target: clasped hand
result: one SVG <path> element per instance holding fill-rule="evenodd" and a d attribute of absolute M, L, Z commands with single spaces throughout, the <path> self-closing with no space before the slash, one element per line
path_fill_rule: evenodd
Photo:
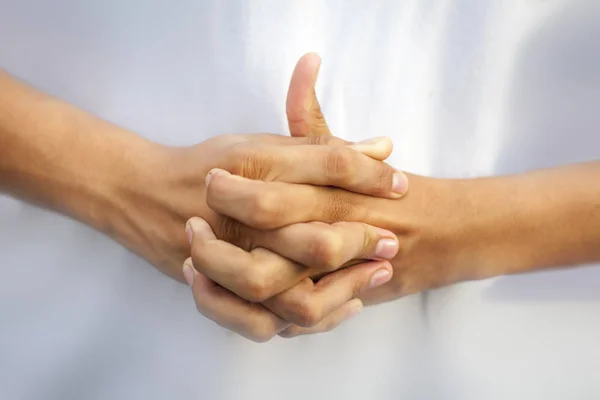
<path fill-rule="evenodd" d="M 349 193 L 393 199 L 402 197 L 407 188 L 406 176 L 383 162 L 391 153 L 391 142 L 385 138 L 354 144 L 327 135 L 328 131 L 317 136 L 301 137 L 286 137 L 275 135 L 234 135 L 217 137 L 212 144 L 214 151 L 209 164 L 217 166 L 206 174 L 205 190 L 206 204 L 214 213 L 207 213 L 204 218 L 192 217 L 186 225 L 186 233 L 191 246 L 191 256 L 184 264 L 183 274 L 192 288 L 197 307 L 200 312 L 224 327 L 256 341 L 266 341 L 277 335 L 287 337 L 330 330 L 362 309 L 362 303 L 358 296 L 365 291 L 389 282 L 393 272 L 390 261 L 398 253 L 398 242 L 395 233 L 360 222 L 363 218 Z M 299 136 L 309 133 L 321 122 L 321 129 L 327 129 L 312 90 L 312 107 L 303 114 L 308 132 L 292 132 Z M 298 65 L 291 83 L 290 97 L 294 95 L 294 84 L 302 81 L 303 58 Z M 293 122 L 294 110 L 288 97 L 288 116 Z"/>

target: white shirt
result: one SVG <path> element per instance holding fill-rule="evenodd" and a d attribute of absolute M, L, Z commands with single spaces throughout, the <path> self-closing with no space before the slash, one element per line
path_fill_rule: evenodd
<path fill-rule="evenodd" d="M 600 9 L 594 1 L 526 0 L 255 1 L 63 0 L 0 0 L 0 66 L 44 90 L 158 142 L 191 145 L 216 134 L 238 132 L 287 132 L 284 103 L 291 72 L 297 59 L 307 51 L 318 51 L 323 59 L 318 89 L 323 110 L 335 135 L 353 140 L 388 134 L 396 142 L 391 164 L 414 173 L 450 177 L 466 177 L 526 171 L 535 168 L 600 158 L 600 73 Z M 457 285 L 370 308 L 333 333 L 257 345 L 225 331 L 195 312 L 189 288 L 170 280 L 108 238 L 70 219 L 3 197 L 0 204 L 0 399 L 375 399 L 594 399 L 600 397 L 600 269 L 592 268 L 506 277 Z"/>

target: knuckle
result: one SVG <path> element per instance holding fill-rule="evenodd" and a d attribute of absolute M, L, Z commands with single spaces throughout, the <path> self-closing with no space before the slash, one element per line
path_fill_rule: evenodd
<path fill-rule="evenodd" d="M 311 300 L 309 294 L 305 294 L 305 295 L 301 297 L 293 307 L 293 322 L 297 325 L 303 327 L 311 327 L 319 323 L 322 318 L 322 311 L 319 305 L 315 302 Z"/>
<path fill-rule="evenodd" d="M 318 135 L 316 136 L 311 136 L 306 139 L 308 139 L 308 143 L 312 145 L 329 145 L 331 142 L 332 137 L 328 136 L 324 136 Z"/>
<path fill-rule="evenodd" d="M 349 143 L 344 140 L 333 136 L 323 135 L 315 135 L 317 136 L 312 136 L 308 138 L 308 143 L 312 145 L 318 145 L 339 146 L 343 146 Z M 325 126 L 326 128 L 326 123 Z"/>
<path fill-rule="evenodd" d="M 362 255 L 372 253 L 375 249 L 380 237 L 368 224 L 360 222 L 337 222 L 331 225 L 333 227 L 349 234 L 358 239 L 360 237 L 362 240 L 362 245 L 359 254 Z"/>
<path fill-rule="evenodd" d="M 246 277 L 244 292 L 244 298 L 249 301 L 255 303 L 261 303 L 265 301 L 271 297 L 271 286 L 268 281 L 267 277 L 260 273 L 254 272 Z"/>
<path fill-rule="evenodd" d="M 340 236 L 333 230 L 328 227 L 328 230 L 323 230 L 320 234 L 315 236 L 315 240 L 311 249 L 310 253 L 312 256 L 314 267 L 323 269 L 330 271 L 339 267 L 343 244 Z"/>
<path fill-rule="evenodd" d="M 368 284 L 368 279 L 370 278 L 363 278 L 361 279 L 357 279 L 352 282 L 350 286 L 350 294 L 351 294 L 350 298 L 352 299 L 359 298 L 363 288 Z"/>
<path fill-rule="evenodd" d="M 351 149 L 343 147 L 331 146 L 328 150 L 325 160 L 325 171 L 326 177 L 334 183 L 349 182 L 354 179 L 355 173 L 354 155 Z"/>
<path fill-rule="evenodd" d="M 208 247 L 205 242 L 201 241 L 196 241 L 191 248 L 190 254 L 191 256 L 192 262 L 195 268 L 201 270 L 202 266 L 206 263 Z"/>
<path fill-rule="evenodd" d="M 276 192 L 267 190 L 265 190 L 252 196 L 250 207 L 251 212 L 248 218 L 248 224 L 254 227 L 264 229 L 270 229 L 278 227 L 277 223 L 280 221 L 282 213 L 282 202 L 279 201 L 279 197 Z"/>
<path fill-rule="evenodd" d="M 362 207 L 359 208 L 360 204 L 355 201 L 351 196 L 352 194 L 339 190 L 335 190 L 337 191 L 330 193 L 328 201 L 324 203 L 325 205 L 324 213 L 327 217 L 326 222 L 332 223 L 341 221 L 354 220 L 360 216 L 358 212 Z"/>
<path fill-rule="evenodd" d="M 230 173 L 251 179 L 262 180 L 269 175 L 274 161 L 274 157 L 266 152 L 263 144 L 251 142 L 246 142 L 232 147 L 231 152 L 229 156 L 234 160 Z"/>
<path fill-rule="evenodd" d="M 387 164 L 382 162 L 378 162 L 378 166 L 376 174 L 374 178 L 376 190 L 380 192 L 385 193 L 390 192 L 393 176 L 393 171 L 392 167 Z"/>
<path fill-rule="evenodd" d="M 243 236 L 242 230 L 242 226 L 239 222 L 227 217 L 223 217 L 220 224 L 219 234 L 219 238 L 226 241 L 238 246 L 241 244 Z"/>

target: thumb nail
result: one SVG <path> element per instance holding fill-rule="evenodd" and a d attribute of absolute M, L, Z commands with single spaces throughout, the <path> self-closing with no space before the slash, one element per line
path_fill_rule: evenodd
<path fill-rule="evenodd" d="M 391 278 L 391 273 L 388 269 L 384 268 L 380 268 L 382 269 L 377 270 L 372 276 L 368 286 L 368 289 L 372 289 L 380 286 L 388 282 Z"/>

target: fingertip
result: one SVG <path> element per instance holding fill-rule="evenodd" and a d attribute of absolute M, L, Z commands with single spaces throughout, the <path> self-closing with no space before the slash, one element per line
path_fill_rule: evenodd
<path fill-rule="evenodd" d="M 205 185 L 208 189 L 210 183 L 215 176 L 228 176 L 232 175 L 227 171 L 222 169 L 216 168 L 212 168 L 207 174 L 205 180 Z"/>
<path fill-rule="evenodd" d="M 361 313 L 364 307 L 362 300 L 358 298 L 357 298 L 350 300 L 346 305 L 348 312 L 345 318 L 344 317 L 344 321 L 346 321 L 356 316 Z"/>
<path fill-rule="evenodd" d="M 408 191 L 409 181 L 407 176 L 405 173 L 396 170 L 393 174 L 392 185 L 392 191 L 395 195 L 399 197 L 403 197 Z"/>
<path fill-rule="evenodd" d="M 310 52 L 303 55 L 298 62 L 298 66 L 302 68 L 307 68 L 307 71 L 313 71 L 318 70 L 322 62 L 321 58 L 318 53 L 314 52 Z"/>
<path fill-rule="evenodd" d="M 390 138 L 384 136 L 380 137 L 377 137 L 364 140 L 350 145 L 352 149 L 361 153 L 369 157 L 379 161 L 383 161 L 388 158 L 391 154 L 393 150 L 393 143 Z"/>
<path fill-rule="evenodd" d="M 211 227 L 206 220 L 199 217 L 192 217 L 187 221 L 186 226 L 186 233 L 191 244 L 193 240 L 197 238 L 203 240 L 208 240 L 217 239 Z"/>
<path fill-rule="evenodd" d="M 193 266 L 191 261 L 191 257 L 185 260 L 185 261 L 182 268 L 182 273 L 187 284 L 191 287 L 193 286 L 195 275 Z"/>

